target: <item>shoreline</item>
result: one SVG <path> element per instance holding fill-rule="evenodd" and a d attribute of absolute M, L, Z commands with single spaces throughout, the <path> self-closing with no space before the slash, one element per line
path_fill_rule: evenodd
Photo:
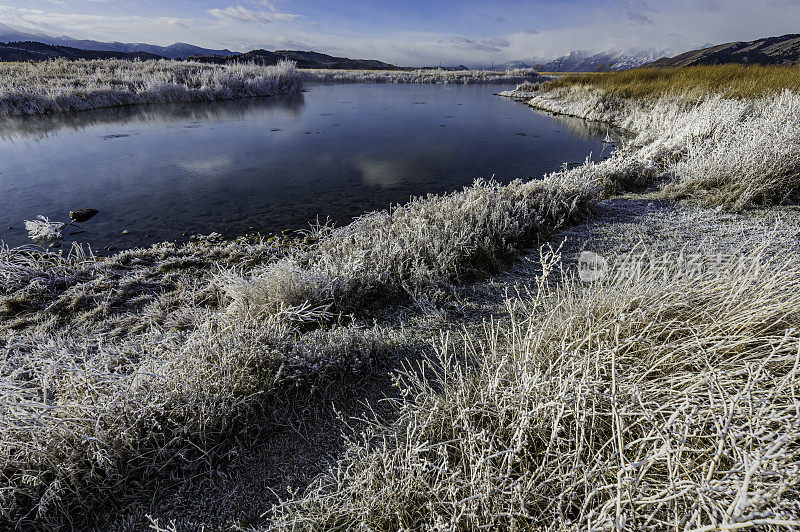
<path fill-rule="evenodd" d="M 385 211 L 369 213 L 346 227 L 317 229 L 303 248 L 291 250 L 263 242 L 216 241 L 207 237 L 182 245 L 168 243 L 120 252 L 104 265 L 76 257 L 47 264 L 0 255 L 2 321 L 27 318 L 0 347 L 7 362 L 3 376 L 16 375 L 7 399 L 13 419 L 38 437 L 36 448 L 11 445 L 16 462 L 6 466 L 9 471 L 39 471 L 42 479 L 56 478 L 90 502 L 76 503 L 68 492 L 57 492 L 41 510 L 53 524 L 84 504 L 95 504 L 118 494 L 82 469 L 87 461 L 117 480 L 148 474 L 152 465 L 132 461 L 131 453 L 152 454 L 157 449 L 194 456 L 194 448 L 174 443 L 173 435 L 194 445 L 209 465 L 224 462 L 226 434 L 245 431 L 267 404 L 272 422 L 314 426 L 318 419 L 298 413 L 292 402 L 340 397 L 356 416 L 359 392 L 345 393 L 352 379 L 382 370 L 405 372 L 404 363 L 427 353 L 420 345 L 464 331 L 463 347 L 458 340 L 438 348 L 458 361 L 475 359 L 484 376 L 502 372 L 507 358 L 532 382 L 537 382 L 538 355 L 514 351 L 530 338 L 506 313 L 506 298 L 525 316 L 524 294 L 546 293 L 539 277 L 548 262 L 531 246 L 549 244 L 565 254 L 564 264 L 571 268 L 587 245 L 607 255 L 628 253 L 640 240 L 654 252 L 675 253 L 686 247 L 731 252 L 748 245 L 755 250 L 783 209 L 767 208 L 760 214 L 661 199 L 667 179 L 681 179 L 689 155 L 674 124 L 697 119 L 697 109 L 669 101 L 658 103 L 674 120 L 662 129 L 637 101 L 620 104 L 606 115 L 623 115 L 636 136 L 607 160 L 547 174 L 542 181 L 499 185 L 480 181 L 460 192 L 424 198 Z M 327 451 L 286 434 L 269 440 L 277 446 L 293 441 L 302 446 L 302 460 L 317 464 L 287 480 L 271 480 L 266 486 L 307 485 L 311 490 L 254 512 L 271 511 L 277 526 L 291 526 L 291 517 L 308 517 L 310 523 L 360 523 L 363 507 L 348 507 L 348 491 L 386 457 L 387 470 L 426 474 L 424 463 L 410 468 L 392 449 L 339 441 L 330 448 L 342 468 L 327 470 L 319 463 Z M 404 423 L 427 417 L 423 408 L 444 406 L 436 377 L 418 383 L 407 373 L 412 388 L 399 388 L 418 401 L 397 400 L 401 418 L 386 425 L 358 424 L 391 442 L 394 434 L 418 434 Z M 505 433 L 491 425 L 508 411 L 493 409 L 517 393 L 502 387 L 514 379 L 514 371 L 502 381 L 468 390 L 467 398 L 495 389 L 498 397 L 479 395 L 493 435 Z M 601 96 L 565 91 L 538 103 L 595 116 Z M 31 487 L 13 472 L 15 496 L 3 512 L 25 512 L 27 502 L 43 496 L 44 485 Z M 57 432 L 63 411 L 72 432 L 88 436 L 105 459 L 101 464 L 70 445 L 71 435 Z M 787 223 L 774 231 L 777 249 L 790 255 L 800 233 L 800 216 L 789 216 Z M 147 513 L 167 521 L 176 511 L 144 500 L 127 523 L 145 523 Z M 262 475 L 268 478 L 297 457 L 266 447 Z M 592 303 L 593 289 L 560 280 L 553 283 L 569 301 Z M 444 360 L 429 373 L 448 368 L 447 388 L 458 396 L 459 376 L 467 387 L 472 378 Z M 459 448 L 467 463 L 442 463 L 436 471 L 490 466 L 481 452 L 473 456 Z M 341 425 L 334 420 L 336 408 L 320 407 L 323 442 Z M 380 487 L 362 501 L 390 520 L 401 511 L 382 513 L 381 506 L 395 500 L 380 494 Z M 544 302 L 522 321 L 533 327 L 554 311 Z M 68 451 L 65 462 L 52 462 L 47 447 L 54 438 Z M 492 489 L 510 490 L 519 477 L 499 470 L 488 478 L 512 482 Z M 222 480 L 195 484 L 200 493 L 211 483 L 210 500 L 225 491 Z M 378 389 L 387 385 L 377 377 L 369 389 L 370 407 L 381 402 Z M 161 433 L 135 420 L 152 417 L 169 421 Z M 679 291 L 692 288 L 679 283 L 672 288 L 676 312 L 685 307 Z M 602 398 L 594 408 L 605 408 L 605 381 L 585 399 Z M 545 402 L 573 409 L 574 396 L 567 394 Z M 618 361 L 588 360 L 610 376 Z M 426 438 L 412 455 L 436 458 Z M 424 515 L 409 507 L 405 523 L 425 523 Z M 589 310 L 554 321 L 580 324 Z M 61 389 L 49 384 L 53 367 L 60 368 Z M 636 297 L 629 304 L 637 311 L 618 315 L 620 323 L 648 307 L 635 307 Z M 723 293 L 731 279 L 706 280 Z M 435 445 L 455 449 L 446 431 Z M 496 352 L 499 366 L 476 355 Z M 176 514 L 188 523 L 197 517 L 179 509 Z M 563 386 L 594 385 L 588 381 L 563 381 Z M 415 489 L 410 498 L 439 496 Z M 47 412 L 49 426 L 31 421 Z M 142 439 L 125 440 L 134 430 L 143 432 Z M 583 348 L 580 338 L 573 338 L 576 354 Z M 618 300 L 597 300 L 615 309 Z M 697 238 L 698 226 L 712 242 Z M 636 194 L 637 187 L 649 188 L 646 196 Z M 509 347 L 497 339 L 508 333 Z M 614 415 L 603 411 L 599 424 Z M 452 502 L 467 501 L 459 491 Z M 330 481 L 335 474 L 351 483 Z M 402 500 L 402 487 L 390 491 Z M 624 361 L 635 369 L 634 355 Z M 791 280 L 794 270 L 779 272 Z M 524 419 L 541 419 L 524 411 Z M 599 330 L 608 326 L 597 317 Z M 246 493 L 238 503 L 248 506 Z"/>
<path fill-rule="evenodd" d="M 122 60 L 56 60 L 42 63 L 7 63 L 0 66 L 6 85 L 0 83 L 0 117 L 40 116 L 68 112 L 77 112 L 156 103 L 193 103 L 231 100 L 246 97 L 261 97 L 300 92 L 302 81 L 294 63 L 284 61 L 274 66 L 237 65 L 227 66 L 162 60 L 146 63 L 138 63 Z M 63 80 L 78 80 L 77 84 L 67 83 Z"/>
<path fill-rule="evenodd" d="M 8 79 L 6 87 L 0 82 L 0 118 L 14 118 L 44 116 L 155 104 L 195 103 L 236 100 L 257 97 L 267 97 L 302 92 L 302 82 L 445 84 L 472 84 L 519 83 L 535 80 L 539 75 L 529 68 L 507 71 L 456 71 L 434 70 L 392 71 L 349 71 L 345 70 L 297 69 L 294 63 L 283 61 L 273 66 L 260 66 L 253 64 L 217 65 L 213 64 L 166 60 L 138 63 L 122 60 L 60 60 L 41 63 L 5 63 L 0 66 L 0 72 Z M 64 77 L 81 80 L 79 85 L 70 85 L 63 82 Z"/>

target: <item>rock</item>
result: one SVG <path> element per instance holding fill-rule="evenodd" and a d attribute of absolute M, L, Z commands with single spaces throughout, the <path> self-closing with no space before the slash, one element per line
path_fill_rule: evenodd
<path fill-rule="evenodd" d="M 74 222 L 79 223 L 85 222 L 89 220 L 99 213 L 99 211 L 95 209 L 78 209 L 80 210 L 71 211 L 69 214 L 70 219 Z"/>

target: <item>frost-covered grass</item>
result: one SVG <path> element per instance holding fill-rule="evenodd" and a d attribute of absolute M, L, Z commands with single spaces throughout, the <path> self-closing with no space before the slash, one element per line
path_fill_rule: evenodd
<path fill-rule="evenodd" d="M 616 275 L 588 286 L 561 275 L 557 257 L 547 252 L 542 259 L 544 273 L 531 294 L 508 301 L 509 318 L 488 324 L 484 334 L 468 334 L 463 342 L 444 341 L 438 357 L 422 369 L 400 375 L 399 419 L 389 426 L 377 424 L 335 466 L 304 493 L 274 509 L 274 527 L 287 530 L 651 530 L 692 530 L 777 529 L 800 526 L 800 428 L 796 390 L 800 374 L 800 261 L 797 253 L 773 262 L 756 249 L 727 266 L 665 273 L 644 263 L 641 276 Z"/>
<path fill-rule="evenodd" d="M 336 383 L 338 378 L 365 370 L 388 349 L 387 342 L 370 329 L 332 323 L 324 309 L 288 308 L 269 316 L 235 315 L 222 311 L 228 303 L 217 278 L 222 267 L 245 272 L 284 257 L 289 244 L 256 239 L 227 242 L 212 236 L 180 246 L 161 244 L 100 259 L 77 247 L 62 255 L 31 247 L 0 250 L 0 526 L 57 528 L 71 522 L 76 526 L 90 526 L 93 512 L 126 491 L 166 475 L 180 474 L 225 458 L 232 439 L 262 427 L 265 419 L 291 418 L 293 408 L 302 408 L 303 401 Z"/>
<path fill-rule="evenodd" d="M 586 215 L 598 192 L 595 183 L 582 179 L 580 173 L 564 172 L 547 176 L 541 181 L 515 181 L 507 185 L 478 181 L 472 186 L 448 195 L 419 198 L 386 211 L 370 213 L 339 229 L 320 228 L 317 235 L 319 242 L 310 249 L 296 253 L 247 277 L 230 277 L 227 290 L 232 299 L 231 311 L 238 313 L 272 313 L 286 307 L 304 303 L 318 306 L 331 305 L 337 310 L 349 312 L 392 297 L 445 288 L 451 283 L 468 278 L 473 272 L 493 269 L 520 246 Z"/>
<path fill-rule="evenodd" d="M 385 212 L 371 213 L 341 229 L 319 228 L 313 236 L 317 243 L 275 247 L 264 241 L 227 243 L 211 237 L 180 247 L 164 244 L 99 259 L 75 249 L 62 257 L 36 248 L 0 249 L 0 512 L 1 519 L 53 527 L 92 510 L 140 483 L 222 458 L 230 435 L 263 424 L 263 409 L 275 403 L 300 405 L 295 399 L 369 367 L 389 349 L 386 338 L 369 329 L 331 319 L 340 311 L 363 314 L 370 305 L 387 304 L 398 295 L 428 293 L 495 266 L 522 244 L 583 216 L 596 196 L 596 187 L 558 173 L 539 182 L 500 184 L 480 182 L 452 195 L 424 197 Z M 272 410 L 271 417 L 289 417 L 292 412 Z"/>
<path fill-rule="evenodd" d="M 242 64 L 226 66 L 164 60 L 160 61 L 136 62 L 121 60 L 55 60 L 35 63 L 0 63 L 0 116 L 33 115 L 67 112 L 149 103 L 180 103 L 223 100 L 299 92 L 302 81 L 293 63 L 285 62 L 266 67 Z"/>
<path fill-rule="evenodd" d="M 516 69 L 508 71 L 484 71 L 480 70 L 468 71 L 426 70 L 404 71 L 361 71 L 341 70 L 309 69 L 300 71 L 303 79 L 308 81 L 362 83 L 412 83 L 435 84 L 480 84 L 503 83 L 521 83 L 537 77 L 538 73 L 532 69 Z"/>
<path fill-rule="evenodd" d="M 25 220 L 25 227 L 28 232 L 31 239 L 38 242 L 56 242 L 62 238 L 62 232 L 66 224 L 62 222 L 52 222 L 46 217 L 40 216 L 35 220 Z"/>
<path fill-rule="evenodd" d="M 584 171 L 605 182 L 610 193 L 660 184 L 664 196 L 672 198 L 689 198 L 704 204 L 738 210 L 752 206 L 776 204 L 798 200 L 800 188 L 800 92 L 784 90 L 753 98 L 728 97 L 726 92 L 698 97 L 695 89 L 682 93 L 666 91 L 645 97 L 623 97 L 624 92 L 604 89 L 602 84 L 560 81 L 541 84 L 535 92 L 532 86 L 521 86 L 523 98 L 533 107 L 563 114 L 612 123 L 633 133 L 611 159 Z M 603 79 L 605 74 L 583 76 L 589 79 Z"/>

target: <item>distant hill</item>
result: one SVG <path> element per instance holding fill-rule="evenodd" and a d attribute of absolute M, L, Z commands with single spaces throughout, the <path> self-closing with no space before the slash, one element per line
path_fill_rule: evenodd
<path fill-rule="evenodd" d="M 789 34 L 778 37 L 771 37 L 748 42 L 734 42 L 700 49 L 688 52 L 669 58 L 663 58 L 652 62 L 647 66 L 658 67 L 681 67 L 698 65 L 739 64 L 780 65 L 800 65 L 800 34 Z"/>
<path fill-rule="evenodd" d="M 217 64 L 228 64 L 242 62 L 264 65 L 273 65 L 284 59 L 292 60 L 301 68 L 365 70 L 395 69 L 395 66 L 376 60 L 351 59 L 342 57 L 336 57 L 316 52 L 283 50 L 273 52 L 265 50 L 255 50 L 244 54 L 228 55 L 190 55 L 182 59 Z M 172 59 L 174 58 L 142 51 L 123 52 L 119 51 L 89 50 L 68 46 L 47 44 L 34 41 L 0 43 L 0 61 L 18 62 L 23 61 L 41 61 L 58 58 L 75 59 L 112 59 L 143 60 Z"/>
<path fill-rule="evenodd" d="M 38 42 L 27 41 L 23 42 L 0 43 L 0 61 L 14 62 L 29 61 L 41 61 L 58 58 L 75 59 L 101 59 L 152 60 L 163 59 L 163 57 L 154 54 L 143 52 L 126 53 L 122 52 L 84 50 L 72 47 L 51 45 Z"/>
<path fill-rule="evenodd" d="M 77 40 L 65 36 L 56 39 L 60 44 L 64 44 L 76 48 L 92 50 L 124 52 L 128 53 L 143 52 L 149 53 L 170 59 L 183 59 L 195 55 L 204 55 L 235 56 L 240 54 L 226 49 L 220 50 L 208 49 L 184 43 L 176 43 L 165 47 L 142 43 L 99 42 L 90 40 Z"/>
<path fill-rule="evenodd" d="M 332 56 L 322 53 L 306 51 L 279 50 L 274 52 L 260 49 L 235 56 L 203 55 L 194 55 L 186 59 L 202 62 L 220 64 L 226 64 L 242 62 L 251 62 L 262 65 L 273 65 L 284 59 L 294 61 L 299 68 L 339 69 L 364 70 L 396 69 L 394 65 L 375 60 L 354 59 Z"/>
<path fill-rule="evenodd" d="M 129 53 L 145 53 L 171 59 L 181 59 L 193 55 L 210 55 L 231 56 L 239 54 L 226 49 L 218 50 L 204 48 L 184 43 L 177 43 L 167 46 L 162 46 L 140 43 L 103 42 L 99 41 L 75 39 L 67 36 L 56 37 L 37 32 L 33 30 L 22 30 L 0 23 L 0 42 L 4 43 L 13 42 L 25 42 L 29 41 L 58 46 L 64 46 L 77 49 Z"/>

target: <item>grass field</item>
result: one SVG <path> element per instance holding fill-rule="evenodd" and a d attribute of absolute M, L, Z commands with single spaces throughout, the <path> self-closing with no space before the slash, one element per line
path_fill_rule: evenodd
<path fill-rule="evenodd" d="M 601 207 L 601 197 L 643 192 L 645 198 L 687 198 L 715 210 L 697 207 L 712 224 L 727 213 L 794 202 L 800 189 L 800 98 L 787 69 L 761 70 L 771 89 L 745 96 L 759 69 L 722 68 L 715 70 L 601 73 L 524 86 L 527 103 L 540 109 L 615 123 L 632 133 L 608 159 L 550 173 L 539 180 L 502 185 L 483 181 L 447 195 L 422 197 L 384 211 L 368 213 L 343 228 L 317 227 L 301 238 L 277 242 L 253 237 L 227 242 L 214 235 L 184 245 L 162 244 L 99 259 L 77 248 L 63 255 L 35 248 L 0 249 L 0 526 L 49 529 L 109 525 L 120 499 L 151 496 L 150 484 L 164 477 L 189 482 L 239 452 L 238 442 L 249 432 L 292 421 L 307 404 L 329 402 L 328 391 L 353 386 L 353 379 L 399 351 L 398 338 L 410 331 L 437 347 L 437 357 L 396 367 L 392 420 L 372 422 L 305 491 L 277 494 L 282 499 L 266 516 L 268 529 L 303 530 L 638 529 L 777 529 L 800 526 L 800 399 L 796 395 L 800 374 L 800 261 L 793 238 L 779 255 L 768 249 L 769 231 L 746 234 L 745 245 L 725 263 L 714 263 L 715 242 L 668 241 L 661 230 L 651 238 L 672 248 L 644 254 L 634 271 L 619 269 L 591 284 L 581 282 L 556 250 L 543 248 L 520 285 L 508 282 L 505 310 L 485 315 L 484 326 L 465 327 L 462 285 L 503 268 L 521 248 L 549 240 Z M 708 255 L 688 269 L 681 260 L 684 245 L 691 245 Z M 400 317 L 392 330 L 377 323 L 389 310 Z M 423 309 L 433 320 L 415 329 L 414 309 Z M 161 519 L 154 530 L 194 529 Z"/>
<path fill-rule="evenodd" d="M 733 210 L 794 202 L 800 192 L 800 91 L 800 69 L 793 67 L 748 67 L 725 66 L 678 69 L 650 69 L 568 76 L 540 84 L 526 84 L 518 87 L 530 106 L 553 112 L 611 123 L 632 133 L 629 138 L 620 139 L 619 148 L 611 159 L 589 170 L 603 180 L 609 194 L 646 188 L 659 189 L 663 197 L 685 199 Z"/>
<path fill-rule="evenodd" d="M 398 379 L 403 390 L 398 422 L 376 426 L 302 496 L 277 507 L 275 525 L 282 530 L 471 530 L 480 528 L 514 530 L 726 530 L 743 529 L 776 530 L 784 526 L 800 526 L 797 498 L 800 494 L 798 400 L 795 390 L 800 376 L 800 291 L 800 265 L 796 254 L 774 261 L 757 248 L 722 267 L 698 263 L 692 272 L 675 266 L 668 274 L 644 259 L 638 276 L 620 269 L 588 287 L 564 271 L 558 255 L 546 250 L 541 257 L 542 273 L 530 294 L 508 300 L 506 318 L 486 325 L 486 332 L 440 343 L 439 356 L 420 371 L 408 370 Z M 665 264 L 679 265 L 678 255 L 657 257 Z"/>
<path fill-rule="evenodd" d="M 139 62 L 120 60 L 56 60 L 36 63 L 7 63 L 0 65 L 0 117 L 51 114 L 151 103 L 186 103 L 272 95 L 298 92 L 301 87 L 301 80 L 294 63 L 284 62 L 274 66 L 237 65 L 227 66 L 163 60 L 159 61 Z"/>
<path fill-rule="evenodd" d="M 91 512 L 149 478 L 171 474 L 197 459 L 212 460 L 226 452 L 227 433 L 246 431 L 260 410 L 294 395 L 297 401 L 307 392 L 363 370 L 385 350 L 386 342 L 344 316 L 373 312 L 399 298 L 430 293 L 496 267 L 518 247 L 585 215 L 596 194 L 595 185 L 556 173 L 540 182 L 478 183 L 459 192 L 417 199 L 389 211 L 370 213 L 345 228 L 318 228 L 309 245 L 275 249 L 266 242 L 222 242 L 211 238 L 180 248 L 166 244 L 99 259 L 76 251 L 65 257 L 32 249 L 0 249 L 0 324 L 5 337 L 0 343 L 0 515 L 6 520 L 54 527 Z"/>
<path fill-rule="evenodd" d="M 562 76 L 548 83 L 549 88 L 580 86 L 601 89 L 611 94 L 624 98 L 643 98 L 660 97 L 666 95 L 683 95 L 694 97 L 712 94 L 724 97 L 745 99 L 765 96 L 785 90 L 800 91 L 800 67 L 794 66 L 779 67 L 769 66 L 746 66 L 730 65 L 659 69 L 655 68 L 642 68 L 624 71 L 569 75 Z"/>

